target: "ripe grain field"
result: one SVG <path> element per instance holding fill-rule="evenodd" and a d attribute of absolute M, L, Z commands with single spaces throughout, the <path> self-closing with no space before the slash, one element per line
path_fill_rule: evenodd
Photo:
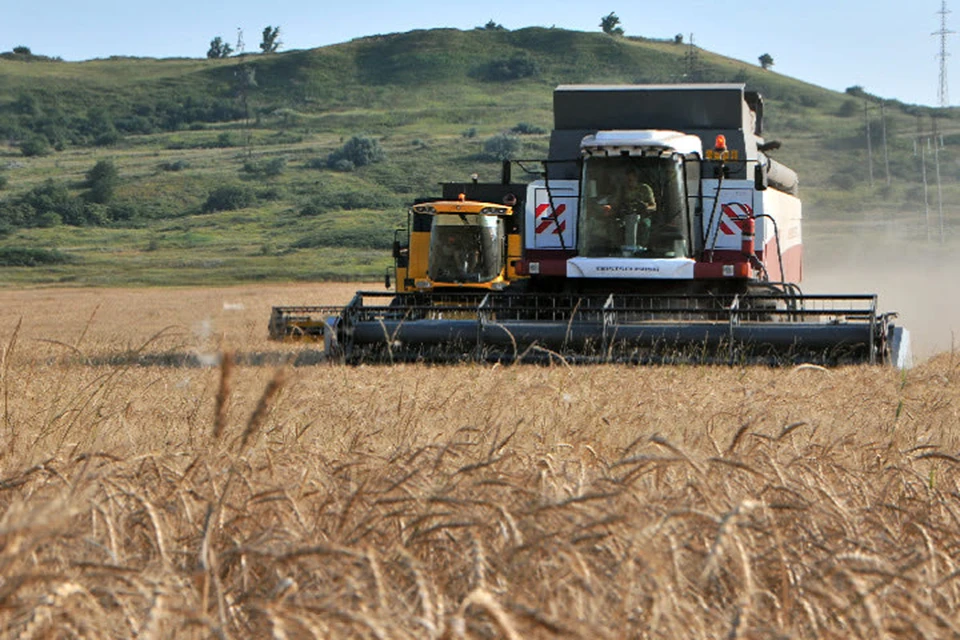
<path fill-rule="evenodd" d="M 4 637 L 277 638 L 586 638 L 960 637 L 960 355 L 946 352 L 905 373 L 872 367 L 771 369 L 714 367 L 342 366 L 277 364 L 302 348 L 266 342 L 266 318 L 272 303 L 343 303 L 354 284 L 213 289 L 0 291 L 0 436 L 0 628 Z M 218 366 L 194 367 L 168 355 L 237 353 Z"/>

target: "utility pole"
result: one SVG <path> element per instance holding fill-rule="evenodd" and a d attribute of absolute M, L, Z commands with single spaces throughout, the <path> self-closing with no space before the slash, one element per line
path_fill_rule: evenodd
<path fill-rule="evenodd" d="M 873 158 L 870 123 L 868 109 L 868 100 L 865 96 L 864 101 L 864 112 L 866 132 L 866 138 L 868 155 L 869 177 L 869 182 L 871 189 L 874 185 Z"/>
<path fill-rule="evenodd" d="M 701 76 L 699 54 L 694 42 L 694 35 L 692 32 L 689 37 L 689 41 L 687 50 L 685 54 L 685 74 L 687 82 L 698 82 L 702 80 Z"/>
<path fill-rule="evenodd" d="M 917 115 L 917 135 L 915 139 L 915 156 L 918 146 L 921 160 L 921 173 L 923 186 L 924 202 L 925 225 L 927 244 L 931 242 L 932 237 L 931 232 L 930 215 L 929 191 L 926 164 L 926 153 L 927 149 L 930 145 L 931 138 L 923 133 L 923 127 L 921 118 Z"/>
<path fill-rule="evenodd" d="M 944 223 L 943 200 L 939 155 L 939 145 L 935 139 L 934 142 L 934 153 L 936 169 L 936 173 L 938 200 L 939 226 L 940 244 L 944 244 Z"/>
<path fill-rule="evenodd" d="M 947 36 L 957 33 L 947 28 L 947 16 L 951 13 L 947 8 L 946 0 L 942 0 L 941 10 L 937 13 L 941 16 L 941 25 L 939 31 L 932 33 L 931 35 L 940 37 L 940 50 L 938 57 L 940 62 L 938 98 L 940 108 L 949 106 L 949 99 L 947 69 L 947 59 L 949 55 L 947 52 Z"/>
<path fill-rule="evenodd" d="M 930 243 L 931 239 L 930 212 L 928 188 L 928 184 L 925 155 L 926 155 L 926 148 L 929 144 L 929 139 L 922 139 L 919 141 L 921 154 L 921 164 L 924 193 L 925 219 L 927 242 Z"/>
<path fill-rule="evenodd" d="M 882 137 L 885 169 L 886 181 L 886 185 L 890 187 L 891 181 L 890 169 L 887 140 L 887 130 L 886 126 L 884 102 L 880 101 L 880 106 L 882 130 Z"/>

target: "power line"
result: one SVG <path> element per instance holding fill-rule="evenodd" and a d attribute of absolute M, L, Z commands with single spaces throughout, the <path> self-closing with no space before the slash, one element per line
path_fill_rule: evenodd
<path fill-rule="evenodd" d="M 942 0 L 941 10 L 937 13 L 941 16 L 941 25 L 940 30 L 930 35 L 940 36 L 940 52 L 938 56 L 940 62 L 939 79 L 938 99 L 940 108 L 949 106 L 949 97 L 947 71 L 947 59 L 949 55 L 947 51 L 947 36 L 957 33 L 947 28 L 947 16 L 951 13 L 947 8 L 946 0 Z"/>

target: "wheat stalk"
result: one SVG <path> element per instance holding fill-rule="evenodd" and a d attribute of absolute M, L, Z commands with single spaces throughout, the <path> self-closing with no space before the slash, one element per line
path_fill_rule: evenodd
<path fill-rule="evenodd" d="M 227 411 L 235 360 L 235 354 L 231 352 L 225 352 L 222 357 L 220 371 L 221 372 L 219 385 L 215 400 L 214 424 L 212 433 L 214 441 L 218 441 L 221 439 L 227 423 Z"/>

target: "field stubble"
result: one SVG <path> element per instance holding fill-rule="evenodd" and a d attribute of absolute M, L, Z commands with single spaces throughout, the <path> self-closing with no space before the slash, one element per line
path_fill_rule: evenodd
<path fill-rule="evenodd" d="M 409 638 L 564 637 L 941 637 L 960 634 L 960 499 L 960 355 L 943 353 L 906 374 L 879 368 L 584 367 L 252 367 L 232 363 L 196 368 L 105 364 L 113 354 L 298 350 L 264 341 L 270 304 L 344 302 L 354 286 L 218 289 L 0 292 L 2 448 L 0 456 L 0 627 L 14 637 L 338 637 Z"/>

